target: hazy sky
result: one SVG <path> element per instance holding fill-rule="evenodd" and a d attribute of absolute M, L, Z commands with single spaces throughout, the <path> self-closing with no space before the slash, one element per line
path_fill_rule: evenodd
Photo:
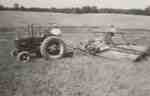
<path fill-rule="evenodd" d="M 102 7 L 105 8 L 123 8 L 127 9 L 130 8 L 144 8 L 150 5 L 150 0 L 0 0 L 0 4 L 5 4 L 3 5 L 11 6 L 15 3 L 18 3 L 26 7 L 46 7 L 44 8 L 53 7 L 63 8 L 66 7 L 79 7 L 87 5 L 94 6 L 96 6 L 100 8 Z"/>

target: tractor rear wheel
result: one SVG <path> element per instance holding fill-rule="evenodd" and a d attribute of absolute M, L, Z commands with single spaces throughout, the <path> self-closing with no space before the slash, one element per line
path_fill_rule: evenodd
<path fill-rule="evenodd" d="M 57 59 L 63 57 L 64 54 L 66 49 L 66 45 L 65 44 L 60 38 L 53 36 L 54 37 L 49 37 L 44 40 L 41 45 L 40 48 L 41 55 L 47 59 Z"/>
<path fill-rule="evenodd" d="M 23 52 L 19 52 L 17 56 L 17 61 L 22 61 L 20 62 L 26 63 L 30 61 L 31 59 L 31 58 L 30 54 L 26 51 L 21 51 Z"/>

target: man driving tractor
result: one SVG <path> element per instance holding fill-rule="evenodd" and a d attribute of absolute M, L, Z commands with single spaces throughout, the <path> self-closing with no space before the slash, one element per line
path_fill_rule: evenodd
<path fill-rule="evenodd" d="M 105 44 L 113 46 L 114 45 L 115 45 L 112 39 L 112 38 L 117 31 L 117 30 L 114 25 L 110 25 L 109 29 L 108 30 L 104 35 L 104 40 Z"/>
<path fill-rule="evenodd" d="M 46 30 L 45 31 L 42 35 L 41 33 L 41 37 L 43 37 L 47 35 L 54 36 L 61 36 L 62 34 L 62 32 L 60 28 L 55 24 L 51 25 L 54 26 L 53 28 L 49 29 L 49 28 Z"/>

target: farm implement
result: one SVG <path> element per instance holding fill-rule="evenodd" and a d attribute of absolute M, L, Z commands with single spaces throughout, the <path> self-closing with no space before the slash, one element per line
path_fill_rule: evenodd
<path fill-rule="evenodd" d="M 53 26 L 47 27 L 47 30 L 43 31 L 45 32 L 42 32 L 35 30 L 35 25 L 31 25 L 27 27 L 27 32 L 23 32 L 27 34 L 22 35 L 21 31 L 17 33 L 16 40 L 13 42 L 15 42 L 15 46 L 16 48 L 11 51 L 11 55 L 16 57 L 18 61 L 24 62 L 28 62 L 32 59 L 30 58 L 36 56 L 40 57 L 44 57 L 46 59 L 58 59 L 63 57 L 68 53 L 72 53 L 71 57 L 75 51 L 76 50 L 78 50 L 85 53 L 90 55 L 103 57 L 120 59 L 124 58 L 133 60 L 135 62 L 139 62 L 137 61 L 145 60 L 149 55 L 150 57 L 150 47 L 148 46 L 143 46 L 137 45 L 133 43 L 128 42 L 124 36 L 123 37 L 124 33 L 122 32 L 118 32 L 115 30 L 116 32 L 112 32 L 114 31 L 114 29 L 110 31 L 102 32 L 99 30 L 101 28 L 94 26 L 96 27 L 82 26 L 74 26 L 76 27 L 70 26 Z M 69 47 L 71 46 L 66 43 L 68 42 L 64 42 L 61 35 L 62 30 L 61 29 L 64 28 L 79 28 L 77 29 L 85 28 L 89 30 L 90 28 L 90 32 L 93 34 L 98 33 L 103 34 L 103 36 L 97 38 L 93 37 L 93 38 L 88 40 L 84 42 L 79 42 L 79 46 L 73 47 Z M 123 44 L 118 44 L 113 42 L 112 37 L 116 34 L 122 35 L 121 36 L 122 40 L 126 43 Z M 95 29 L 98 29 L 95 33 L 94 31 Z M 36 25 L 36 30 L 37 28 L 37 26 Z M 40 27 L 38 27 L 38 28 L 42 28 Z M 71 52 L 70 50 L 71 48 Z"/>
<path fill-rule="evenodd" d="M 119 60 L 120 59 L 127 58 L 125 59 L 133 60 L 135 62 L 141 61 L 147 59 L 148 56 L 150 56 L 150 47 L 134 45 L 112 45 L 114 46 L 110 45 L 107 45 L 103 43 L 102 42 L 104 41 L 100 41 L 96 40 L 97 41 L 93 41 L 91 44 L 91 41 L 87 41 L 89 42 L 84 44 L 86 45 L 80 45 L 83 47 L 76 48 L 83 52 L 94 56 L 106 57 L 106 58 Z"/>
<path fill-rule="evenodd" d="M 134 42 L 129 42 L 124 35 L 126 34 L 122 32 L 118 32 L 115 28 L 114 26 L 110 26 L 109 30 L 101 32 L 99 30 L 95 32 L 100 33 L 104 34 L 103 35 L 103 36 L 90 39 L 84 42 L 80 42 L 79 47 L 74 49 L 78 49 L 83 52 L 94 56 L 105 57 L 114 59 L 112 58 L 116 59 L 129 59 L 135 62 L 142 61 L 142 60 L 146 60 L 149 55 L 150 57 L 150 46 L 146 46 L 138 45 Z M 114 43 L 112 39 L 116 34 L 119 35 L 120 35 L 120 40 L 121 38 L 124 43 L 123 44 L 115 43 Z M 89 30 L 92 32 L 94 32 L 94 30 Z"/>

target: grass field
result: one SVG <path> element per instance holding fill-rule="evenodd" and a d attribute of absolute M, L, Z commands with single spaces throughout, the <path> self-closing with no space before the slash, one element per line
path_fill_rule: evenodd
<path fill-rule="evenodd" d="M 16 58 L 10 57 L 9 52 L 14 48 L 13 41 L 15 37 L 15 32 L 0 32 L 0 96 L 149 96 L 150 94 L 150 60 L 145 61 L 137 63 L 133 63 L 132 61 L 125 59 L 118 60 L 114 59 L 95 57 L 87 55 L 76 55 L 71 58 L 63 58 L 59 60 L 51 60 L 47 61 L 41 58 L 33 61 L 27 64 L 23 64 L 14 60 Z M 45 13 L 23 12 L 6 12 L 0 12 L 0 27 L 13 27 L 22 26 L 26 24 L 35 23 L 46 25 L 48 23 L 57 23 L 61 25 L 82 25 L 95 26 L 99 25 L 101 26 L 109 24 L 114 24 L 120 27 L 125 28 L 134 28 L 149 29 L 149 17 L 145 16 L 122 15 L 118 15 L 112 14 L 113 15 L 103 14 L 86 14 L 82 15 L 72 14 L 65 14 Z M 79 43 L 79 41 L 85 40 L 93 37 L 93 34 L 82 29 L 69 29 L 64 31 L 63 38 L 66 42 L 70 42 L 75 45 Z M 146 45 L 150 44 L 150 32 L 141 31 L 139 32 L 129 32 L 126 37 L 130 41 L 134 41 L 138 37 L 141 38 L 135 42 L 141 45 Z M 69 31 L 66 33 L 64 32 Z"/>
<path fill-rule="evenodd" d="M 128 28 L 136 28 L 149 29 L 150 27 L 150 21 L 149 16 L 142 16 L 136 15 L 138 16 L 131 15 L 107 14 L 69 14 L 53 13 L 45 12 L 41 13 L 37 12 L 21 12 L 5 11 L 1 11 L 0 14 L 0 27 L 7 27 L 20 26 L 28 24 L 37 24 L 46 25 L 50 23 L 56 23 L 60 25 L 74 25 L 79 26 L 83 25 L 96 26 L 102 26 L 110 24 L 113 24 L 117 26 L 117 27 Z"/>

